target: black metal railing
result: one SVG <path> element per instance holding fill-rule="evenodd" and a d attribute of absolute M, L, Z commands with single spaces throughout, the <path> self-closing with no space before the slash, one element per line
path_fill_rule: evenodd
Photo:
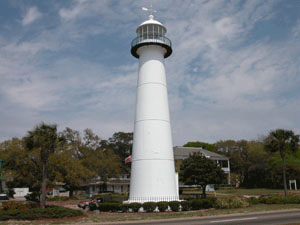
<path fill-rule="evenodd" d="M 172 47 L 172 42 L 167 37 L 163 36 L 154 36 L 144 37 L 140 36 L 142 37 L 138 37 L 134 39 L 131 43 L 131 47 L 133 47 L 139 44 L 145 43 L 148 42 L 153 43 L 164 44 L 170 47 Z"/>
<path fill-rule="evenodd" d="M 131 43 L 131 52 L 134 57 L 139 58 L 139 56 L 137 53 L 137 49 L 145 45 L 159 45 L 163 47 L 167 50 L 164 56 L 165 58 L 169 57 L 172 53 L 172 44 L 170 40 L 167 37 L 163 36 L 149 35 L 146 37 L 140 36 L 134 39 Z"/>

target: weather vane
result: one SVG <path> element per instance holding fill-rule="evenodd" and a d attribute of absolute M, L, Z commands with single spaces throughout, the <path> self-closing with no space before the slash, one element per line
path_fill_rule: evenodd
<path fill-rule="evenodd" d="M 153 11 L 152 2 L 149 8 L 143 7 L 142 6 L 142 10 L 147 11 L 151 12 L 150 13 L 149 18 L 152 19 L 153 19 L 153 13 L 158 11 L 154 10 Z"/>

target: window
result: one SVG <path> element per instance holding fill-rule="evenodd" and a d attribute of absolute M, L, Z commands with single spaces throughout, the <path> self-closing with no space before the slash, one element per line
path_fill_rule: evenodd
<path fill-rule="evenodd" d="M 220 161 L 221 165 L 221 168 L 228 168 L 228 160 L 222 160 Z"/>

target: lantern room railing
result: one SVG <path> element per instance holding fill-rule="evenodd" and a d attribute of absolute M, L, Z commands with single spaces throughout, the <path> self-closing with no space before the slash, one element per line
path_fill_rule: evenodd
<path fill-rule="evenodd" d="M 151 36 L 145 37 L 141 36 L 134 39 L 131 43 L 131 52 L 134 57 L 139 58 L 138 54 L 136 52 L 139 47 L 146 45 L 159 45 L 163 47 L 167 50 L 166 54 L 163 56 L 166 58 L 171 55 L 172 51 L 172 44 L 171 40 L 164 36 L 157 36 L 153 35 L 155 36 Z"/>

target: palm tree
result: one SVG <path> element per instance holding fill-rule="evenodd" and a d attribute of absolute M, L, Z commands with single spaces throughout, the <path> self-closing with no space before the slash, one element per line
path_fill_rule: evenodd
<path fill-rule="evenodd" d="M 295 135 L 293 131 L 290 130 L 278 129 L 270 132 L 266 139 L 266 141 L 265 146 L 268 151 L 275 152 L 280 152 L 280 153 L 282 160 L 283 176 L 283 180 L 285 196 L 288 196 L 287 184 L 286 179 L 286 170 L 285 155 L 287 150 L 294 152 L 297 150 L 299 141 L 299 135 Z"/>
<path fill-rule="evenodd" d="M 48 159 L 50 154 L 54 152 L 56 147 L 58 135 L 57 132 L 57 126 L 55 125 L 50 125 L 44 124 L 42 121 L 42 123 L 35 127 L 32 131 L 28 131 L 28 135 L 24 137 L 24 141 L 25 147 L 29 150 L 31 150 L 35 148 L 39 148 L 40 150 L 40 155 L 42 163 L 43 168 L 42 177 L 42 193 L 41 197 L 40 202 L 42 208 L 45 208 L 46 198 L 46 187 L 47 173 Z"/>

